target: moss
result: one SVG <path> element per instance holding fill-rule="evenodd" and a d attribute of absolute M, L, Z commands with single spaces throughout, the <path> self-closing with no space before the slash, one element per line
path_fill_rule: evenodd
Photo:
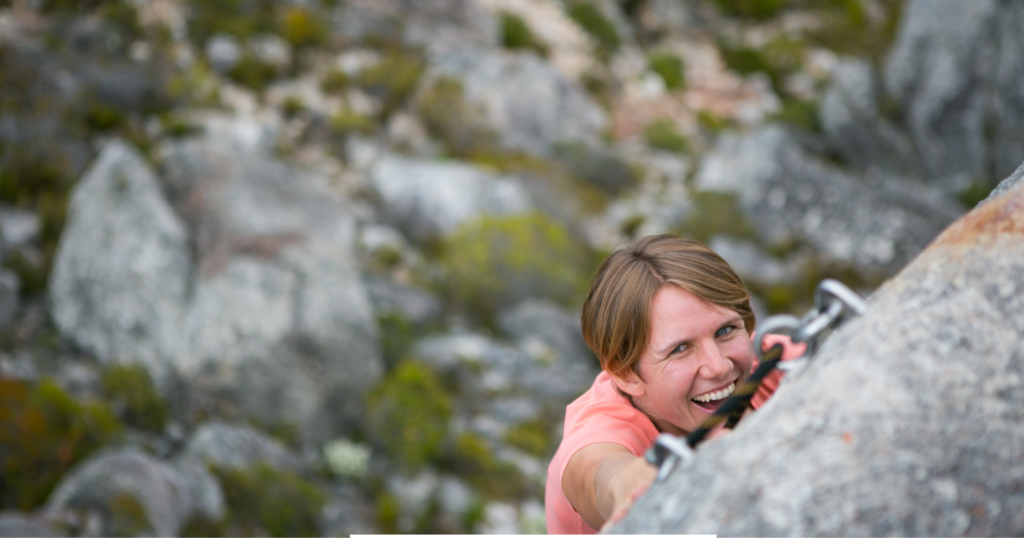
<path fill-rule="evenodd" d="M 567 305 L 582 296 L 588 278 L 583 269 L 588 262 L 586 252 L 559 223 L 540 213 L 511 216 L 487 216 L 464 224 L 443 243 L 440 261 L 446 275 L 442 284 L 443 292 L 460 308 L 486 324 L 499 307 L 533 296 L 547 298 Z"/>
<path fill-rule="evenodd" d="M 379 63 L 361 72 L 356 79 L 356 83 L 362 88 L 382 100 L 381 116 L 386 119 L 396 110 L 405 104 L 416 88 L 425 66 L 425 62 L 421 54 L 410 50 L 398 48 L 390 48 Z"/>
<path fill-rule="evenodd" d="M 496 460 L 491 449 L 485 440 L 474 434 L 466 432 L 457 437 L 449 458 L 445 463 L 445 467 L 451 470 L 464 479 L 476 490 L 490 498 L 499 499 L 515 499 L 522 498 L 530 494 L 530 486 L 524 476 L 510 463 Z"/>
<path fill-rule="evenodd" d="M 512 446 L 519 448 L 539 458 L 546 458 L 549 454 L 552 448 L 552 440 L 548 426 L 544 420 L 538 419 L 519 424 L 509 429 L 505 435 L 505 442 Z"/>
<path fill-rule="evenodd" d="M 347 135 L 356 133 L 361 134 L 368 134 L 372 133 L 374 126 L 374 122 L 372 118 L 368 116 L 354 112 L 346 108 L 342 108 L 330 118 L 330 125 L 333 131 L 341 135 Z"/>
<path fill-rule="evenodd" d="M 816 101 L 786 100 L 783 104 L 782 108 L 772 116 L 772 119 L 794 126 L 807 131 L 818 133 L 822 132 L 822 128 L 819 121 L 818 104 Z"/>
<path fill-rule="evenodd" d="M 62 476 L 74 465 L 99 448 L 118 439 L 120 428 L 109 407 L 96 403 L 76 401 L 53 382 L 45 380 L 35 386 L 20 381 L 0 378 L 0 448 L 0 472 L 4 478 L 0 482 L 0 510 L 16 510 L 27 512 L 41 505 Z"/>
<path fill-rule="evenodd" d="M 194 44 L 201 49 L 209 38 L 218 33 L 226 34 L 243 40 L 261 33 L 272 33 L 278 29 L 276 13 L 277 2 L 273 0 L 189 0 L 187 6 L 189 13 L 188 30 Z"/>
<path fill-rule="evenodd" d="M 256 535 L 264 532 L 272 536 L 317 536 L 321 510 L 328 497 L 320 487 L 299 475 L 290 471 L 274 468 L 262 463 L 247 469 L 234 469 L 215 467 L 211 469 L 220 482 L 224 495 L 227 515 L 219 527 L 228 529 L 232 535 Z"/>
<path fill-rule="evenodd" d="M 705 243 L 715 234 L 725 234 L 743 238 L 755 238 L 755 231 L 739 207 L 735 194 L 709 191 L 702 191 L 693 196 L 694 210 L 683 225 L 681 234 Z"/>
<path fill-rule="evenodd" d="M 283 14 L 281 26 L 281 32 L 285 40 L 298 50 L 324 45 L 328 38 L 328 29 L 322 17 L 306 8 L 301 6 L 289 6 Z"/>
<path fill-rule="evenodd" d="M 546 44 L 535 35 L 523 19 L 517 15 L 509 12 L 502 11 L 500 14 L 500 19 L 502 34 L 502 46 L 507 49 L 514 50 L 531 50 L 543 57 L 547 57 L 548 53 L 548 48 Z"/>
<path fill-rule="evenodd" d="M 231 80 L 256 92 L 260 92 L 271 82 L 277 78 L 282 74 L 277 67 L 269 63 L 262 61 L 250 53 L 244 53 L 236 65 L 231 68 L 226 74 Z"/>
<path fill-rule="evenodd" d="M 685 87 L 685 65 L 682 59 L 673 54 L 661 52 L 662 53 L 652 53 L 648 58 L 649 65 L 651 70 L 659 75 L 665 83 L 666 88 L 673 90 Z"/>
<path fill-rule="evenodd" d="M 417 110 L 428 133 L 443 143 L 446 151 L 450 156 L 470 159 L 497 152 L 497 135 L 487 124 L 486 114 L 481 106 L 467 102 L 461 81 L 448 77 L 440 77 L 428 88 L 418 106 Z"/>
<path fill-rule="evenodd" d="M 673 122 L 669 120 L 658 120 L 648 125 L 644 131 L 644 138 L 647 145 L 653 148 L 676 153 L 687 153 L 689 150 L 689 143 L 685 136 L 680 133 Z"/>
<path fill-rule="evenodd" d="M 779 14 L 787 5 L 787 0 L 714 0 L 714 3 L 727 15 L 744 19 L 759 20 L 763 20 L 771 18 Z"/>
<path fill-rule="evenodd" d="M 584 0 L 575 0 L 568 4 L 568 14 L 590 37 L 595 44 L 597 55 L 607 61 L 621 46 L 621 40 L 613 24 L 601 12 L 599 8 L 595 3 Z"/>
<path fill-rule="evenodd" d="M 101 384 L 107 398 L 125 423 L 141 429 L 159 432 L 163 430 L 169 416 L 167 405 L 156 390 L 148 371 L 140 364 L 120 364 L 109 367 L 102 377 Z"/>
<path fill-rule="evenodd" d="M 144 536 L 152 527 L 141 503 L 130 493 L 124 492 L 114 495 L 108 502 L 109 513 L 105 533 L 111 536 Z"/>
<path fill-rule="evenodd" d="M 351 85 L 352 81 L 346 73 L 340 70 L 332 70 L 325 74 L 320 83 L 321 90 L 325 93 L 333 95 L 338 95 L 344 92 Z"/>
<path fill-rule="evenodd" d="M 369 427 L 371 439 L 385 448 L 387 454 L 398 461 L 400 466 L 407 469 L 415 468 L 441 455 L 452 411 L 452 403 L 435 376 L 425 365 L 412 361 L 404 361 L 385 377 L 381 384 L 369 393 L 367 399 L 369 418 L 367 425 L 387 425 L 387 427 Z"/>

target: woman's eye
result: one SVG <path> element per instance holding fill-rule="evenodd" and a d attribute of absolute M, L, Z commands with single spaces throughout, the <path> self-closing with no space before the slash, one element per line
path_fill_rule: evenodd
<path fill-rule="evenodd" d="M 686 350 L 687 344 L 680 344 L 674 348 L 673 349 L 670 353 L 670 355 L 674 355 L 682 352 Z"/>
<path fill-rule="evenodd" d="M 725 336 L 731 333 L 735 328 L 732 326 L 725 326 L 727 327 L 723 327 L 716 332 L 716 337 L 720 337 Z"/>

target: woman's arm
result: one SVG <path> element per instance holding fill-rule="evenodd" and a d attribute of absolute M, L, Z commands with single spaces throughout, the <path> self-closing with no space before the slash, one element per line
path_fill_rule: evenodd
<path fill-rule="evenodd" d="M 596 443 L 582 448 L 571 457 L 562 479 L 562 487 L 567 499 L 591 528 L 599 530 L 612 515 L 628 507 L 632 502 L 636 491 L 649 486 L 656 476 L 656 468 L 640 457 L 635 456 L 623 446 L 615 443 Z"/>

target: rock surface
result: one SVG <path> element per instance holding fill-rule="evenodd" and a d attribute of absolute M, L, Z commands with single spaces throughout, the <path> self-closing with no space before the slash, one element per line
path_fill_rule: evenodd
<path fill-rule="evenodd" d="M 105 451 L 91 457 L 81 464 L 62 480 L 48 501 L 46 511 L 52 515 L 67 510 L 100 511 L 104 518 L 124 510 L 125 497 L 133 499 L 139 507 L 152 532 L 159 536 L 175 536 L 190 519 L 197 516 L 215 520 L 223 515 L 223 496 L 215 479 L 202 466 L 188 465 L 176 466 L 157 460 L 135 447 Z M 139 532 L 143 529 L 117 528 L 114 522 L 106 521 L 102 530 L 104 536 L 126 532 Z"/>
<path fill-rule="evenodd" d="M 700 448 L 695 459 L 652 488 L 614 531 L 624 533 L 715 533 L 719 535 L 1018 535 L 1024 532 L 1024 396 L 1024 356 L 1019 345 L 1024 330 L 1024 187 L 1017 186 L 954 223 L 906 268 L 871 297 L 868 313 L 839 329 L 809 366 L 787 379 L 770 403 L 740 425 L 734 434 Z"/>
<path fill-rule="evenodd" d="M 325 439 L 357 422 L 364 392 L 382 373 L 376 322 L 354 261 L 354 220 L 321 179 L 266 156 L 260 126 L 209 118 L 206 138 L 174 143 L 162 152 L 167 198 L 155 174 L 134 150 L 122 143 L 110 144 L 80 183 L 73 196 L 50 287 L 55 320 L 61 332 L 105 362 L 140 362 L 166 387 L 168 376 L 180 376 L 195 394 L 211 395 L 269 423 L 286 422 L 299 426 L 306 439 Z"/>
<path fill-rule="evenodd" d="M 893 271 L 903 266 L 961 212 L 955 203 L 950 202 L 937 191 L 896 177 L 860 176 L 830 165 L 782 127 L 770 126 L 745 135 L 724 136 L 705 160 L 696 177 L 696 185 L 702 190 L 734 193 L 745 216 L 765 243 L 779 245 L 795 240 L 810 244 L 827 257 L 862 269 Z"/>
<path fill-rule="evenodd" d="M 206 464 L 225 468 L 242 469 L 263 463 L 270 466 L 294 470 L 301 468 L 301 460 L 277 440 L 270 438 L 250 426 L 229 424 L 214 421 L 205 423 L 195 431 L 185 448 L 183 458 L 196 460 Z"/>

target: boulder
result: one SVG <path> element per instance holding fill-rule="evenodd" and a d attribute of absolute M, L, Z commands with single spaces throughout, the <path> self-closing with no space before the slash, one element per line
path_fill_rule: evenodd
<path fill-rule="evenodd" d="M 808 147 L 782 127 L 768 126 L 747 134 L 723 136 L 704 161 L 696 177 L 696 185 L 702 190 L 732 193 L 736 195 L 741 212 L 767 245 L 780 245 L 795 241 L 811 245 L 825 258 L 870 272 L 892 273 L 915 255 L 962 211 L 959 205 L 946 199 L 939 190 L 895 176 L 864 174 L 841 170 L 818 156 L 817 148 Z"/>
<path fill-rule="evenodd" d="M 119 535 L 152 532 L 159 536 L 175 536 L 195 516 L 217 521 L 223 514 L 223 496 L 215 478 L 199 465 L 173 465 L 159 461 L 136 448 L 129 447 L 101 452 L 92 456 L 72 470 L 56 488 L 47 503 L 45 512 L 52 516 L 68 510 L 98 512 L 103 520 L 102 535 Z M 129 521 L 131 515 L 138 519 Z"/>
<path fill-rule="evenodd" d="M 26 515 L 10 512 L 0 513 L 0 537 L 46 537 L 44 538 L 64 536 L 62 534 L 42 523 L 38 522 L 32 518 Z"/>
<path fill-rule="evenodd" d="M 1020 343 L 1024 330 L 1024 187 L 1018 185 L 952 224 L 917 258 L 871 297 L 866 314 L 843 325 L 804 369 L 790 373 L 774 397 L 759 412 L 744 420 L 733 434 L 699 447 L 694 460 L 677 468 L 640 498 L 628 517 L 612 531 L 622 533 L 714 533 L 720 535 L 1018 535 L 1024 532 L 1024 361 Z"/>
<path fill-rule="evenodd" d="M 497 134 L 500 145 L 507 150 L 520 151 L 542 156 L 550 156 L 559 145 L 574 143 L 592 145 L 597 143 L 601 132 L 608 126 L 609 120 L 603 111 L 578 84 L 566 78 L 545 61 L 530 53 L 516 53 L 475 49 L 465 49 L 432 58 L 428 78 L 443 76 L 461 81 L 467 101 L 481 106 L 491 129 Z"/>
<path fill-rule="evenodd" d="M 370 186 L 381 201 L 383 218 L 400 229 L 409 237 L 419 241 L 424 241 L 449 234 L 465 222 L 486 215 L 507 215 L 527 212 L 533 207 L 528 193 L 518 178 L 499 175 L 479 167 L 462 163 L 436 161 L 388 154 L 379 158 L 369 171 Z"/>
<path fill-rule="evenodd" d="M 499 45 L 500 31 L 496 16 L 481 7 L 477 0 L 437 0 L 426 2 L 415 0 L 351 0 L 343 3 L 335 18 L 335 28 L 340 35 L 354 41 L 370 38 L 383 39 L 426 48 L 431 53 L 470 48 L 493 47 Z"/>
<path fill-rule="evenodd" d="M 4 268 L 0 268 L 0 330 L 4 330 L 9 328 L 15 320 L 16 315 L 20 305 L 20 279 L 17 274 Z"/>
<path fill-rule="evenodd" d="M 357 269 L 354 252 L 355 220 L 324 179 L 268 156 L 268 130 L 256 122 L 212 117 L 202 118 L 206 137 L 174 142 L 161 149 L 164 185 L 136 152 L 121 142 L 109 146 L 75 189 L 50 284 L 55 323 L 64 335 L 104 362 L 141 362 L 166 390 L 171 375 L 190 393 L 268 423 L 283 422 L 299 426 L 305 440 L 322 441 L 350 428 L 361 418 L 362 395 L 382 373 L 376 322 Z"/>
<path fill-rule="evenodd" d="M 262 463 L 274 467 L 287 469 L 295 471 L 300 469 L 302 465 L 300 458 L 279 442 L 246 425 L 229 424 L 217 421 L 212 421 L 203 424 L 195 431 L 185 447 L 182 457 L 218 467 L 234 469 L 245 469 Z"/>

